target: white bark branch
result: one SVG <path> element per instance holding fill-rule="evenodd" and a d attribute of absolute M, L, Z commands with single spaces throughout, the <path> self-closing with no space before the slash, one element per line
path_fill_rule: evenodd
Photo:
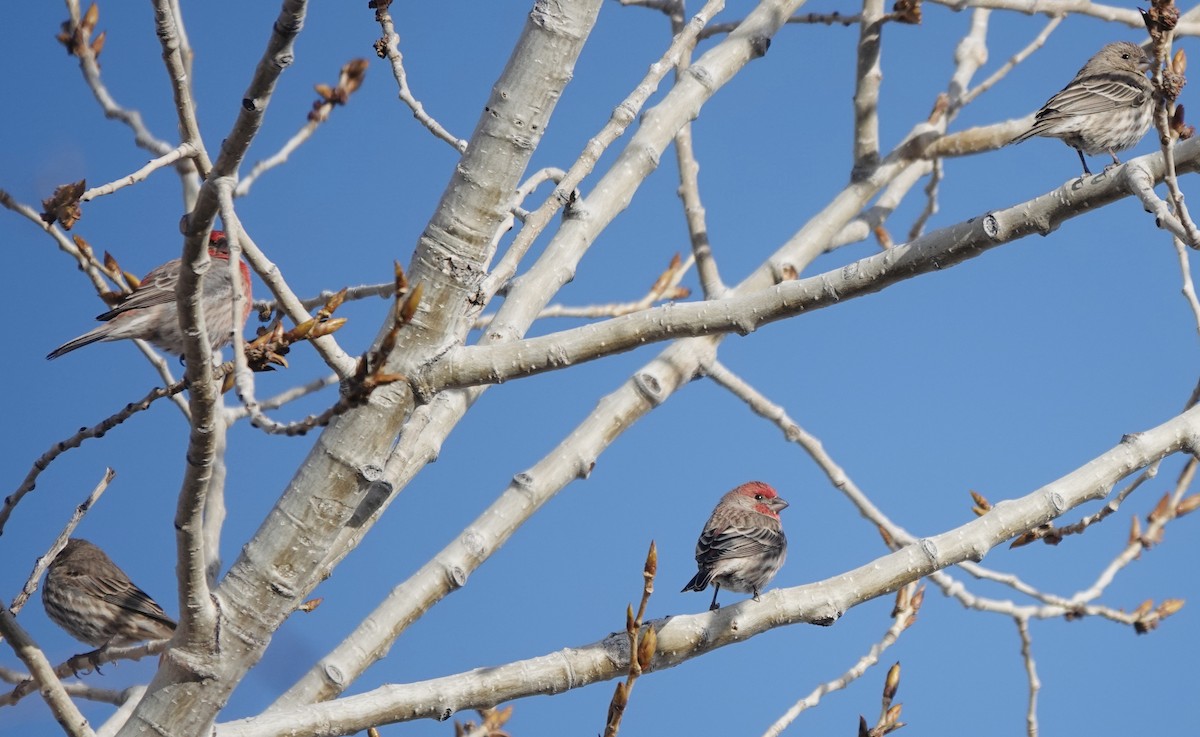
<path fill-rule="evenodd" d="M 817 583 L 767 592 L 758 603 L 750 600 L 711 612 L 671 617 L 654 622 L 658 646 L 651 671 L 673 667 L 717 648 L 741 642 L 771 629 L 802 622 L 831 624 L 852 607 L 963 560 L 981 560 L 989 550 L 1016 535 L 1058 517 L 1081 504 L 1103 498 L 1122 477 L 1172 453 L 1200 448 L 1200 408 L 1195 407 L 1150 430 L 1125 436 L 1121 443 L 1074 471 L 1021 498 L 999 502 L 987 514 L 957 528 L 923 539 L 852 570 Z M 484 707 L 533 695 L 559 692 L 619 677 L 627 672 L 629 655 L 625 633 L 616 633 L 598 642 L 526 660 L 412 684 L 387 685 L 359 695 L 305 707 L 280 709 L 257 717 L 216 725 L 215 737 L 268 737 L 297 734 L 319 737 L 351 734 L 377 725 L 427 718 L 445 719 L 464 709 Z"/>

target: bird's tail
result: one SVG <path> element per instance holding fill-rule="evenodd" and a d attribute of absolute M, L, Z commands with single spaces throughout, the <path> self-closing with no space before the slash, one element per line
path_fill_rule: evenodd
<path fill-rule="evenodd" d="M 52 360 L 81 347 L 103 340 L 106 334 L 101 328 L 106 326 L 102 326 L 63 344 L 46 355 L 47 360 Z"/>
<path fill-rule="evenodd" d="M 680 592 L 693 591 L 702 592 L 708 587 L 711 582 L 712 576 L 712 571 L 701 569 L 693 577 L 683 588 Z"/>

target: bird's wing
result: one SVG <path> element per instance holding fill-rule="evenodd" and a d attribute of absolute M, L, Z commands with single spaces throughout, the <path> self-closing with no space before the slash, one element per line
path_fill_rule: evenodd
<path fill-rule="evenodd" d="M 157 603 L 147 594 L 129 581 L 91 575 L 74 576 L 74 585 L 92 596 L 120 607 L 143 615 L 174 627 L 176 622 L 169 618 Z"/>
<path fill-rule="evenodd" d="M 1067 116 L 1092 114 L 1139 106 L 1145 100 L 1148 93 L 1144 85 L 1139 85 L 1133 74 L 1117 75 L 1106 74 L 1083 78 L 1072 83 L 1049 100 L 1038 115 L 1039 120 Z"/>
<path fill-rule="evenodd" d="M 178 268 L 170 269 L 163 266 L 150 272 L 135 291 L 130 294 L 111 310 L 100 315 L 96 319 L 103 321 L 107 321 L 129 310 L 143 308 L 169 303 L 175 300 L 176 286 L 178 279 Z"/>
<path fill-rule="evenodd" d="M 753 556 L 778 549 L 786 542 L 782 530 L 759 526 L 750 527 L 729 526 L 722 529 L 709 528 L 704 531 L 698 541 L 696 559 L 700 566 L 710 565 L 720 559 Z"/>

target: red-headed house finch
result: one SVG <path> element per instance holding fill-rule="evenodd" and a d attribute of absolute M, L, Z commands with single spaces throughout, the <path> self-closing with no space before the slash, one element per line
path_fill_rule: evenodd
<path fill-rule="evenodd" d="M 1153 86 L 1144 74 L 1155 63 L 1141 47 L 1129 42 L 1117 42 L 1106 45 L 1084 65 L 1066 87 L 1048 100 L 1038 112 L 1032 128 L 1013 139 L 1014 144 L 1035 136 L 1059 138 L 1078 152 L 1085 174 L 1091 174 L 1084 156 L 1108 153 L 1116 164 L 1120 163 L 1115 152 L 1132 147 L 1146 134 L 1152 122 L 1153 106 Z"/>
<path fill-rule="evenodd" d="M 778 513 L 789 505 L 771 486 L 761 482 L 753 481 L 742 484 L 724 495 L 714 509 L 697 542 L 695 557 L 699 570 L 681 591 L 704 591 L 711 582 L 715 586 L 710 611 L 719 608 L 716 598 L 721 587 L 737 592 L 752 594 L 757 602 L 761 590 L 771 581 L 785 561 L 787 543 Z"/>
<path fill-rule="evenodd" d="M 77 639 L 97 648 L 128 645 L 148 640 L 170 639 L 177 626 L 153 599 L 132 583 L 128 576 L 98 547 L 83 539 L 71 538 L 51 563 L 42 592 L 42 601 L 48 617 Z"/>
<path fill-rule="evenodd" d="M 96 342 L 126 339 L 141 339 L 151 342 L 167 353 L 181 356 L 184 351 L 183 335 L 179 325 L 176 297 L 176 286 L 180 271 L 180 259 L 173 259 L 151 270 L 132 293 L 126 296 L 111 310 L 96 317 L 104 324 L 64 344 L 48 354 L 46 359 L 54 359 L 83 346 Z M 233 288 L 227 265 L 230 255 L 225 233 L 215 229 L 210 235 L 209 254 L 214 260 L 210 269 L 202 278 L 201 287 L 209 338 L 215 350 L 230 343 L 235 325 L 231 304 Z M 246 299 L 243 313 L 236 322 L 236 329 L 242 329 L 251 311 L 251 284 L 249 270 L 245 262 L 239 262 Z"/>

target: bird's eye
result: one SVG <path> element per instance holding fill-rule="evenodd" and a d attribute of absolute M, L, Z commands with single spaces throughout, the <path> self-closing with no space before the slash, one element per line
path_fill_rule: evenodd
<path fill-rule="evenodd" d="M 1123 59 L 1129 59 L 1130 57 L 1131 56 L 1127 53 L 1122 54 L 1122 56 Z"/>
<path fill-rule="evenodd" d="M 761 494 L 756 494 L 754 498 L 758 501 L 763 501 L 765 497 Z"/>

